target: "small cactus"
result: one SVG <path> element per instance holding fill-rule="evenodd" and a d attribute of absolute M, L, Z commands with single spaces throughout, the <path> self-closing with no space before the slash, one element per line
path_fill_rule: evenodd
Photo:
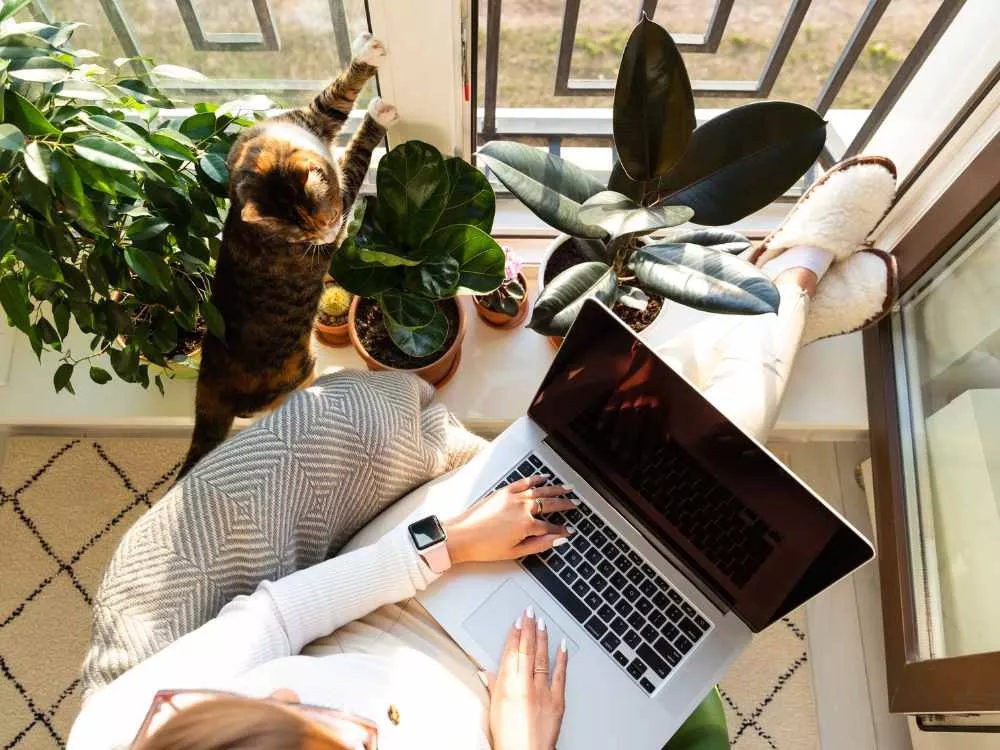
<path fill-rule="evenodd" d="M 353 299 L 353 295 L 342 287 L 335 284 L 330 284 L 323 291 L 319 305 L 319 311 L 322 322 L 328 325 L 336 325 L 344 322 L 350 305 Z"/>

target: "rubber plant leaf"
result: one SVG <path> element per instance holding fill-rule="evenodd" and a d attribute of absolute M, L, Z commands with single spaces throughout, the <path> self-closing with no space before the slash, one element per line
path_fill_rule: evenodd
<path fill-rule="evenodd" d="M 733 255 L 739 254 L 747 250 L 752 246 L 752 242 L 744 236 L 735 232 L 713 228 L 700 228 L 695 230 L 681 229 L 667 235 L 663 238 L 672 243 L 687 243 L 705 246 Z"/>
<path fill-rule="evenodd" d="M 662 228 L 677 226 L 690 220 L 695 212 L 686 206 L 659 206 L 652 208 L 642 207 L 629 197 L 613 191 L 602 191 L 589 199 L 582 205 L 579 215 L 582 220 L 602 226 L 610 235 L 612 239 L 625 235 L 642 236 Z"/>
<path fill-rule="evenodd" d="M 616 274 L 609 265 L 599 262 L 586 262 L 575 265 L 564 271 L 547 284 L 536 302 L 528 327 L 543 335 L 562 336 L 566 334 L 579 313 L 585 300 L 592 296 L 609 305 L 613 303 L 617 292 L 618 283 Z"/>

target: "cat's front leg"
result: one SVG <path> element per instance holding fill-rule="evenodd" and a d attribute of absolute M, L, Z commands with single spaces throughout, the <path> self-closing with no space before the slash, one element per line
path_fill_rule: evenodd
<path fill-rule="evenodd" d="M 352 61 L 356 61 L 377 68 L 387 59 L 387 51 L 383 42 L 375 37 L 371 32 L 363 32 L 354 41 L 352 45 Z"/>

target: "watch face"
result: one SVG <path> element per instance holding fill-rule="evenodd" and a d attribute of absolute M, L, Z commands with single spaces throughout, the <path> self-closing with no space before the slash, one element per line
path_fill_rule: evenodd
<path fill-rule="evenodd" d="M 409 530 L 417 550 L 422 551 L 436 544 L 445 540 L 446 536 L 443 528 L 436 516 L 429 516 L 410 525 Z"/>

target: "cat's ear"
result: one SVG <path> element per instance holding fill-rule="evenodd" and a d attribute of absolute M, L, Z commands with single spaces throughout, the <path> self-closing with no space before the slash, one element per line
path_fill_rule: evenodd
<path fill-rule="evenodd" d="M 241 219 L 247 223 L 258 223 L 262 218 L 257 203 L 253 201 L 246 201 L 241 211 Z"/>

